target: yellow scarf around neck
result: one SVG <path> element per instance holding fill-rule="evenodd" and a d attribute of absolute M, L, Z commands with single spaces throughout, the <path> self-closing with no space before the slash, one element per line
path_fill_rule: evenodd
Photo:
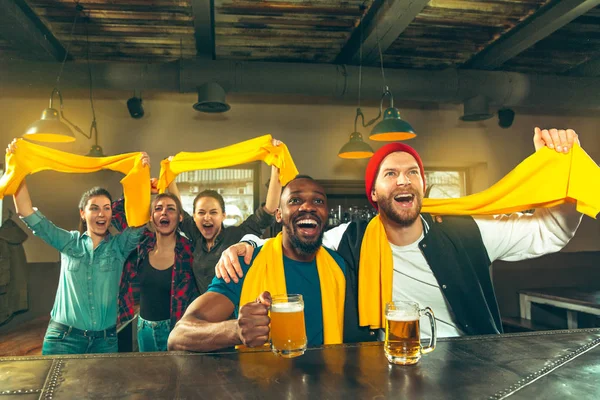
<path fill-rule="evenodd" d="M 322 247 L 316 253 L 316 261 L 320 284 L 322 305 L 324 336 L 324 344 L 341 344 L 343 340 L 344 305 L 345 299 L 345 277 L 343 271 L 327 250 Z M 279 233 L 275 238 L 266 242 L 254 260 L 244 279 L 240 299 L 240 306 L 253 302 L 262 292 L 267 291 L 274 295 L 287 293 L 283 260 L 283 254 L 282 233 Z"/>
<path fill-rule="evenodd" d="M 125 208 L 128 225 L 134 227 L 141 226 L 149 221 L 150 197 L 150 169 L 141 165 L 141 153 L 137 152 L 107 157 L 90 157 L 72 154 L 43 146 L 19 139 L 17 143 L 18 151 L 6 155 L 6 172 L 0 179 L 0 200 L 3 196 L 15 194 L 21 183 L 27 175 L 47 170 L 70 173 L 90 173 L 105 169 L 121 172 L 126 176 L 120 180 L 123 187 L 125 200 Z"/>
<path fill-rule="evenodd" d="M 547 148 L 541 149 L 518 165 L 515 169 L 490 188 L 482 192 L 461 198 L 449 199 L 423 199 L 422 211 L 438 215 L 467 215 L 498 214 L 522 211 L 527 209 L 550 207 L 570 201 L 576 202 L 578 211 L 594 218 L 600 210 L 600 168 L 579 145 L 575 145 L 569 153 L 562 154 Z M 361 245 L 358 280 L 359 284 L 358 306 L 359 310 L 359 324 L 376 329 L 384 326 L 385 318 L 385 304 L 392 300 L 393 268 L 393 260 L 391 248 L 381 219 L 377 215 L 368 225 Z"/>
<path fill-rule="evenodd" d="M 162 160 L 158 184 L 159 193 L 163 193 L 178 174 L 189 171 L 220 168 L 260 160 L 264 161 L 268 165 L 273 165 L 280 169 L 280 181 L 283 186 L 299 174 L 286 145 L 273 146 L 271 134 L 256 138 L 218 149 L 204 152 L 180 152 L 170 160 Z"/>

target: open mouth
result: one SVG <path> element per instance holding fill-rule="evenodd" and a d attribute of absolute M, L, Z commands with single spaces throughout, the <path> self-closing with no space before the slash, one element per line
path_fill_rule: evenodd
<path fill-rule="evenodd" d="M 203 235 L 207 238 L 210 238 L 217 234 L 217 227 L 212 223 L 203 223 L 201 226 L 201 230 Z"/>
<path fill-rule="evenodd" d="M 414 202 L 415 196 L 414 194 L 407 193 L 404 193 L 394 196 L 394 201 L 402 207 L 411 208 Z"/>
<path fill-rule="evenodd" d="M 108 223 L 104 220 L 97 220 L 96 223 L 96 225 L 103 227 L 107 225 L 105 224 Z"/>
<path fill-rule="evenodd" d="M 320 224 L 316 219 L 303 217 L 295 221 L 295 225 L 298 229 L 301 234 L 308 236 L 313 236 L 318 234 L 320 230 Z"/>
<path fill-rule="evenodd" d="M 170 222 L 168 218 L 161 218 L 159 221 L 159 225 L 165 227 L 169 226 L 170 224 Z"/>

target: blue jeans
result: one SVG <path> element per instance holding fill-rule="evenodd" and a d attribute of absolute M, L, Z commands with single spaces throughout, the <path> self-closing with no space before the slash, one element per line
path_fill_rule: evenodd
<path fill-rule="evenodd" d="M 118 341 L 116 332 L 114 329 L 102 337 L 85 336 L 79 333 L 72 332 L 73 330 L 66 326 L 58 326 L 51 322 L 48 327 L 44 338 L 42 350 L 42 355 L 75 354 L 98 353 L 114 353 L 118 352 Z"/>
<path fill-rule="evenodd" d="M 140 316 L 138 316 L 137 334 L 139 350 L 141 352 L 146 352 L 167 351 L 167 345 L 169 334 L 171 330 L 171 323 L 170 319 L 161 321 L 149 321 L 144 319 Z"/>

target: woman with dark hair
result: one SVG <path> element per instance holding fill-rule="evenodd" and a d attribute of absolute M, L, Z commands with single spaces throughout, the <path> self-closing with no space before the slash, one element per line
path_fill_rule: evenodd
<path fill-rule="evenodd" d="M 33 207 L 25 179 L 13 197 L 17 213 L 34 234 L 59 251 L 61 255 L 61 265 L 59 283 L 49 325 L 43 341 L 42 355 L 63 354 L 104 353 L 118 352 L 116 327 L 118 283 L 125 259 L 136 246 L 143 231 L 139 228 L 131 228 L 118 235 L 112 235 L 107 231 L 112 219 L 111 198 L 110 193 L 103 188 L 95 187 L 85 192 L 81 198 L 79 207 L 80 231 L 67 231 L 56 226 Z M 18 150 L 14 140 L 7 148 L 7 153 L 13 153 Z M 142 164 L 147 166 L 149 161 L 145 152 L 142 156 Z"/>
<path fill-rule="evenodd" d="M 275 220 L 274 215 L 279 203 L 281 188 L 279 169 L 273 165 L 265 204 L 259 208 L 250 216 L 238 226 L 224 227 L 223 222 L 226 217 L 224 199 L 219 193 L 213 190 L 205 190 L 196 196 L 193 203 L 193 217 L 186 213 L 180 227 L 184 234 L 192 241 L 194 249 L 193 258 L 193 271 L 200 294 L 205 293 L 215 274 L 214 270 L 223 250 L 236 243 L 246 234 L 250 233 L 260 236 L 265 229 L 273 224 Z M 169 187 L 169 191 L 179 197 L 179 193 L 174 182 Z M 274 138 L 272 142 L 273 146 L 279 146 L 282 142 Z"/>
<path fill-rule="evenodd" d="M 189 240 L 179 233 L 178 226 L 183 219 L 183 209 L 179 198 L 170 192 L 156 195 L 151 204 L 151 221 L 136 249 L 127 259 L 123 272 L 119 297 L 119 324 L 132 319 L 135 313 L 135 296 L 140 305 L 137 327 L 138 346 L 140 352 L 167 351 L 167 342 L 170 331 L 182 316 L 188 306 L 199 294 L 192 270 L 192 249 Z M 113 202 L 113 223 L 123 229 L 127 228 L 123 199 Z"/>

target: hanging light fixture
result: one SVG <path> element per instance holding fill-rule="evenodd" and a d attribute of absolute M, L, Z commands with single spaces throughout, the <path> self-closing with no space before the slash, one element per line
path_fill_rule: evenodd
<path fill-rule="evenodd" d="M 361 16 L 360 24 L 361 32 L 359 53 L 359 71 L 358 94 L 358 105 L 354 122 L 354 130 L 350 135 L 349 141 L 343 145 L 338 154 L 339 158 L 350 159 L 359 159 L 371 157 L 374 153 L 370 145 L 363 141 L 362 135 L 357 128 L 358 117 L 362 118 L 362 125 L 364 125 L 364 116 L 360 107 L 362 75 L 362 36 L 363 32 L 362 21 L 362 13 Z M 361 11 L 364 12 L 364 6 L 361 6 Z"/>
<path fill-rule="evenodd" d="M 355 120 L 355 128 L 350 137 L 350 141 L 340 150 L 339 156 L 345 158 L 363 158 L 370 157 L 373 153 L 371 147 L 362 141 L 362 136 L 357 130 L 357 123 L 359 116 L 362 120 L 362 126 L 366 128 L 372 125 L 380 119 L 383 114 L 383 119 L 373 127 L 368 139 L 380 141 L 397 141 L 410 139 L 416 137 L 416 133 L 410 124 L 401 118 L 398 109 L 394 107 L 394 101 L 392 93 L 386 83 L 385 74 L 383 66 L 383 57 L 376 24 L 377 42 L 380 60 L 381 71 L 384 88 L 379 107 L 379 112 L 377 116 L 371 120 L 365 123 L 365 119 L 360 107 L 360 96 L 362 76 L 362 52 L 363 36 L 362 13 L 360 23 L 361 34 L 359 52 L 359 106 Z M 383 110 L 383 102 L 388 96 L 390 102 L 389 107 Z M 348 155 L 356 155 L 344 157 L 342 154 L 346 154 L 345 149 L 350 149 L 355 151 L 348 151 Z M 364 14 L 364 6 L 361 6 L 361 10 Z"/>
<path fill-rule="evenodd" d="M 95 144 L 91 146 L 90 150 L 87 156 L 92 157 L 104 157 L 103 150 L 98 144 L 98 134 L 96 117 L 93 99 L 93 82 L 90 62 L 89 53 L 89 36 L 88 27 L 89 17 L 87 17 L 85 21 L 86 41 L 86 55 L 88 71 L 89 83 L 89 90 L 90 102 L 92 114 L 92 120 L 89 135 L 84 134 L 89 140 L 95 132 Z"/>
<path fill-rule="evenodd" d="M 374 126 L 369 136 L 370 140 L 385 141 L 398 141 L 410 139 L 416 137 L 414 130 L 408 122 L 402 119 L 398 109 L 394 107 L 393 96 L 388 87 L 386 86 L 380 102 L 379 115 L 382 115 L 383 103 L 384 99 L 388 96 L 390 97 L 390 107 L 383 111 L 383 119 L 378 124 Z"/>
<path fill-rule="evenodd" d="M 89 17 L 85 18 L 86 41 L 86 54 L 89 80 L 90 98 L 93 119 L 92 120 L 89 134 L 87 134 L 80 128 L 67 119 L 64 115 L 63 108 L 63 100 L 62 95 L 59 89 L 60 80 L 68 54 L 69 48 L 73 40 L 73 35 L 79 13 L 83 11 L 83 6 L 78 3 L 76 6 L 76 12 L 70 34 L 70 39 L 60 68 L 55 87 L 51 94 L 49 107 L 43 111 L 41 119 L 30 125 L 22 137 L 32 140 L 47 142 L 74 142 L 76 138 L 70 127 L 90 140 L 95 132 L 95 143 L 91 148 L 87 156 L 96 157 L 104 157 L 102 149 L 98 144 L 98 135 L 96 118 L 93 100 L 93 85 L 89 55 L 89 44 L 88 23 Z M 53 99 L 55 94 L 58 95 L 60 103 L 60 114 L 53 106 Z M 63 122 L 63 120 L 68 123 L 68 125 Z"/>
<path fill-rule="evenodd" d="M 71 142 L 76 140 L 75 136 L 67 124 L 63 123 L 60 117 L 61 115 L 64 120 L 70 123 L 64 116 L 63 109 L 63 100 L 60 91 L 56 88 L 54 88 L 50 97 L 49 107 L 43 110 L 41 117 L 41 119 L 31 124 L 27 129 L 23 135 L 23 137 L 34 141 L 51 142 Z M 55 92 L 59 96 L 60 104 L 60 116 L 58 111 L 53 106 L 53 100 Z"/>
<path fill-rule="evenodd" d="M 341 148 L 338 154 L 339 158 L 350 159 L 356 159 L 367 158 L 371 157 L 374 153 L 370 145 L 364 142 L 361 133 L 357 129 L 357 122 L 359 117 L 363 118 L 364 122 L 364 116 L 359 106 L 356 114 L 354 124 L 354 131 L 350 135 L 349 141 Z"/>
<path fill-rule="evenodd" d="M 74 142 L 76 139 L 69 125 L 83 134 L 79 128 L 72 123 L 65 117 L 63 109 L 63 100 L 62 95 L 59 89 L 60 84 L 60 80 L 68 54 L 68 50 L 72 41 L 71 39 L 65 51 L 56 81 L 56 84 L 51 93 L 49 107 L 43 111 L 40 119 L 30 125 L 22 136 L 30 140 L 46 142 Z M 75 26 L 80 12 L 83 8 L 80 4 L 76 4 L 76 11 L 71 30 L 70 38 L 72 39 Z M 56 93 L 59 98 L 60 113 L 53 106 L 53 98 Z M 63 120 L 70 125 L 65 124 Z"/>
<path fill-rule="evenodd" d="M 375 120 L 379 118 L 383 112 L 383 120 L 374 126 L 369 136 L 370 140 L 383 141 L 397 141 L 410 139 L 415 137 L 416 133 L 410 124 L 402 119 L 398 109 L 394 107 L 394 102 L 392 93 L 386 83 L 383 62 L 382 52 L 378 35 L 377 27 L 376 25 L 377 42 L 380 60 L 380 64 L 384 88 L 383 94 L 380 101 L 379 114 Z M 384 112 L 383 109 L 383 100 L 389 96 L 390 100 L 390 105 Z"/>

